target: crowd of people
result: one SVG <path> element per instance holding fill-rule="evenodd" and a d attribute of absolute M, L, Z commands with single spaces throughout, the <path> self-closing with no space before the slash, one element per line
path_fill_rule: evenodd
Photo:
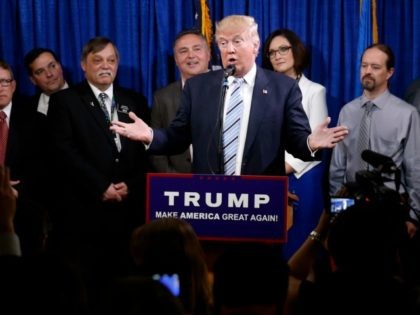
<path fill-rule="evenodd" d="M 415 314 L 418 308 L 420 277 L 416 267 L 420 254 L 417 230 L 420 217 L 420 117 L 417 108 L 390 93 L 389 80 L 394 72 L 394 54 L 386 44 L 374 44 L 366 48 L 361 58 L 360 77 L 363 94 L 344 106 L 340 112 L 337 126 L 329 127 L 325 87 L 306 78 L 304 72 L 309 63 L 307 49 L 294 31 L 282 29 L 272 32 L 264 43 L 262 68 L 255 63 L 261 44 L 255 20 L 249 16 L 231 15 L 216 23 L 215 40 L 221 54 L 222 70 L 209 70 L 210 49 L 203 35 L 195 29 L 182 31 L 174 41 L 173 54 L 181 79 L 155 92 L 151 111 L 144 96 L 119 86 L 115 82 L 120 61 L 118 49 L 110 39 L 96 36 L 85 44 L 81 53 L 81 66 L 86 80 L 74 85 L 66 81 L 59 58 L 49 48 L 35 48 L 26 54 L 24 61 L 30 79 L 40 92 L 29 99 L 18 96 L 12 69 L 0 60 L 0 255 L 2 295 L 17 314 L 28 300 L 45 313 L 90 314 L 306 314 L 316 309 L 324 313 L 353 313 L 361 308 Z M 289 176 L 289 191 L 300 198 L 293 212 L 294 221 L 285 244 L 230 244 L 211 266 L 201 243 L 189 223 L 178 219 L 162 219 L 145 223 L 145 178 L 148 172 Z M 329 195 L 354 198 L 357 203 L 333 218 L 329 211 Z M 360 158 L 365 149 L 393 159 L 392 169 L 382 162 L 368 164 Z M 175 279 L 180 293 L 174 294 L 152 277 Z M 418 90 L 410 88 L 406 99 L 416 105 Z M 14 296 L 21 285 L 27 289 Z M 329 186 L 325 181 L 328 170 Z"/>

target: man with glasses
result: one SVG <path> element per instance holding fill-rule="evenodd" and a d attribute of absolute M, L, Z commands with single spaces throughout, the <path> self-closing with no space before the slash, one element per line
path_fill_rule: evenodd
<path fill-rule="evenodd" d="M 17 197 L 17 209 L 15 221 L 17 232 L 21 239 L 23 255 L 31 254 L 39 248 L 35 247 L 40 244 L 39 239 L 43 237 L 41 231 L 43 227 L 42 221 L 44 217 L 43 209 L 38 208 L 39 197 L 36 188 L 39 184 L 37 180 L 38 178 L 38 166 L 36 156 L 40 154 L 39 137 L 37 136 L 35 115 L 27 105 L 27 101 L 15 95 L 16 87 L 16 82 L 11 68 L 5 61 L 0 61 L 0 164 L 9 167 L 11 182 L 15 196 Z"/>
<path fill-rule="evenodd" d="M 333 147 L 347 135 L 347 129 L 343 126 L 327 128 L 330 119 L 327 119 L 311 133 L 308 120 L 301 104 L 302 96 L 296 81 L 283 75 L 257 67 L 255 62 L 260 46 L 260 41 L 254 17 L 235 15 L 226 17 L 216 25 L 216 38 L 224 68 L 235 66 L 234 76 L 228 75 L 227 81 L 228 86 L 224 108 L 225 116 L 231 95 L 235 92 L 238 103 L 243 103 L 242 115 L 233 121 L 240 121 L 239 134 L 232 137 L 237 143 L 236 149 L 230 150 L 229 153 L 235 152 L 235 159 L 229 175 L 257 175 L 261 174 L 272 175 L 285 175 L 284 149 L 303 160 L 312 160 L 319 149 Z M 131 114 L 134 124 L 115 122 L 111 129 L 126 137 L 150 144 L 149 151 L 155 153 L 164 151 L 174 153 L 182 152 L 192 143 L 194 155 L 193 173 L 212 173 L 225 174 L 226 164 L 230 164 L 233 158 L 225 161 L 228 151 L 221 152 L 219 144 L 221 140 L 220 129 L 219 103 L 224 75 L 224 71 L 212 71 L 187 80 L 183 92 L 180 110 L 168 129 L 151 130 L 142 120 Z M 235 79 L 242 82 L 239 93 L 232 86 Z M 229 143 L 223 143 L 226 148 Z"/>

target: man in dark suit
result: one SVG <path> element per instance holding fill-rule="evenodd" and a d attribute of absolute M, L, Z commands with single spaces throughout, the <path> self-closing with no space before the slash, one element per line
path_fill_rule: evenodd
<path fill-rule="evenodd" d="M 167 128 L 175 116 L 180 105 L 182 94 L 182 89 L 186 80 L 198 74 L 207 72 L 210 59 L 210 50 L 204 37 L 201 33 L 199 29 L 188 29 L 180 32 L 175 39 L 173 49 L 175 62 L 182 78 L 155 92 L 153 98 L 153 103 L 151 111 L 151 128 Z M 153 171 L 164 173 L 191 173 L 191 153 L 189 148 L 184 153 L 173 155 L 151 155 L 151 164 Z"/>
<path fill-rule="evenodd" d="M 15 94 L 16 86 L 12 70 L 6 62 L 0 60 L 0 112 L 6 116 L 0 120 L 5 129 L 0 136 L 0 142 L 4 141 L 4 145 L 0 150 L 0 164 L 7 166 L 10 170 L 10 176 L 14 191 L 17 198 L 17 212 L 15 220 L 16 228 L 21 237 L 23 254 L 25 255 L 32 254 L 38 250 L 38 245 L 43 233 L 45 213 L 45 209 L 40 206 L 40 200 L 37 192 L 39 173 L 37 158 L 41 153 L 40 146 L 40 140 L 37 132 L 34 115 L 27 104 L 27 100 Z"/>
<path fill-rule="evenodd" d="M 51 138 L 52 157 L 55 169 L 56 179 L 53 183 L 56 188 L 57 212 L 53 217 L 53 248 L 63 252 L 68 259 L 80 267 L 88 287 L 92 303 L 96 303 L 98 290 L 104 288 L 103 282 L 113 276 L 125 273 L 130 265 L 129 240 L 132 229 L 144 222 L 144 178 L 148 159 L 143 146 L 119 136 L 109 129 L 111 121 L 129 121 L 128 112 L 135 112 L 146 120 L 150 120 L 149 108 L 144 97 L 132 91 L 118 87 L 114 84 L 119 62 L 119 55 L 116 46 L 108 38 L 96 37 L 87 42 L 83 49 L 81 60 L 81 66 L 87 79 L 78 85 L 55 93 L 51 96 L 49 110 L 47 116 Z"/>
<path fill-rule="evenodd" d="M 63 71 L 59 58 L 52 49 L 44 48 L 34 48 L 27 53 L 24 58 L 24 64 L 30 80 L 37 88 L 37 93 L 29 98 L 26 107 L 30 107 L 34 115 L 34 122 L 38 139 L 38 150 L 39 154 L 33 155 L 36 165 L 38 175 L 37 178 L 38 185 L 33 189 L 38 197 L 40 207 L 45 208 L 44 227 L 45 232 L 47 235 L 50 228 L 48 214 L 52 212 L 52 208 L 49 186 L 51 169 L 48 160 L 48 143 L 44 140 L 48 137 L 47 122 L 47 115 L 50 95 L 63 89 L 68 88 L 68 84 L 64 78 Z"/>
<path fill-rule="evenodd" d="M 285 174 L 284 163 L 284 149 L 303 160 L 312 159 L 318 149 L 334 147 L 336 143 L 342 140 L 347 133 L 347 128 L 343 126 L 328 128 L 329 117 L 311 133 L 308 121 L 301 104 L 301 94 L 297 82 L 281 74 L 259 68 L 255 63 L 260 44 L 257 25 L 251 16 L 227 16 L 216 25 L 216 40 L 220 50 L 223 67 L 235 66 L 234 78 L 245 78 L 242 90 L 244 110 L 241 119 L 239 142 L 236 152 L 235 175 L 254 174 L 281 175 Z M 140 119 L 130 112 L 134 123 L 130 124 L 115 122 L 111 129 L 124 136 L 150 144 L 149 148 L 150 152 L 173 153 L 185 150 L 191 142 L 194 154 L 193 165 L 193 173 L 224 173 L 223 149 L 221 151 L 220 120 L 220 107 L 218 103 L 221 98 L 222 84 L 227 76 L 227 86 L 231 85 L 234 79 L 227 70 L 223 71 L 214 71 L 196 76 L 185 83 L 180 110 L 168 129 L 151 129 Z M 233 89 L 228 89 L 226 95 L 226 104 L 228 104 Z"/>

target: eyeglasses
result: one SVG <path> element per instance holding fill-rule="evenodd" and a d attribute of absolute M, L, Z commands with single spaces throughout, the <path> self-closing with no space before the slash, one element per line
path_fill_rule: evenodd
<path fill-rule="evenodd" d="M 268 57 L 272 59 L 276 57 L 277 53 L 279 53 L 279 55 L 286 55 L 291 48 L 291 46 L 280 46 L 278 49 L 274 50 L 269 50 L 268 54 Z"/>
<path fill-rule="evenodd" d="M 0 79 L 0 86 L 5 87 L 11 86 L 9 85 L 15 80 L 13 79 Z"/>

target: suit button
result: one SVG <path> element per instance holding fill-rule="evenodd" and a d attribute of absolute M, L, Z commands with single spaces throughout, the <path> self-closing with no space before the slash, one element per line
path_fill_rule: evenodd
<path fill-rule="evenodd" d="M 115 162 L 118 163 L 119 161 L 118 157 L 117 159 L 116 157 Z"/>

